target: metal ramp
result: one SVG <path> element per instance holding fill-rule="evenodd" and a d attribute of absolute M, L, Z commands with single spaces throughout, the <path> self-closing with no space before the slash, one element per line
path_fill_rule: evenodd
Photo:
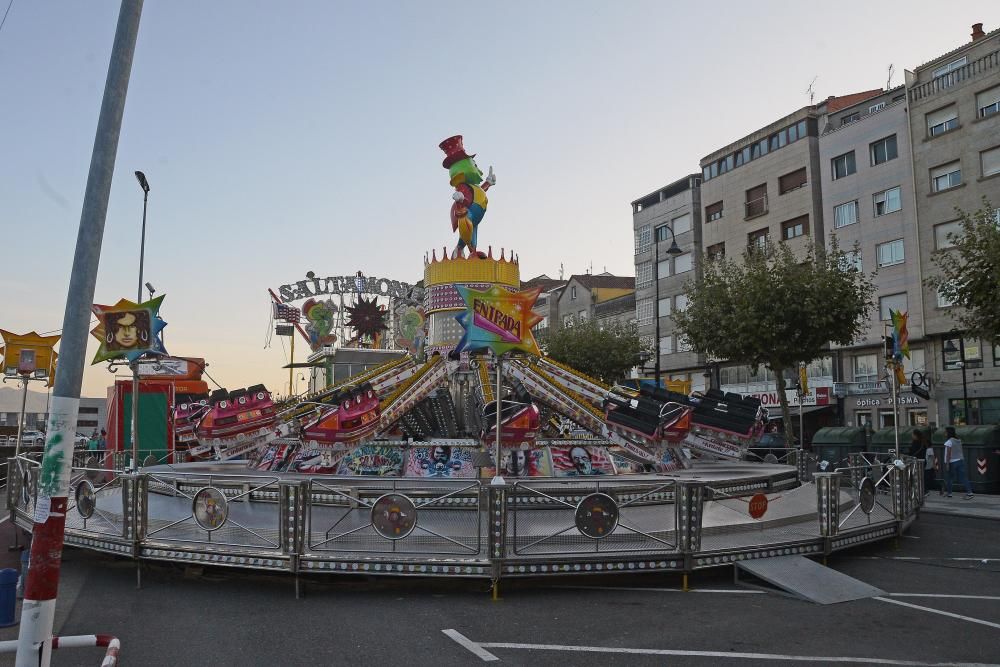
<path fill-rule="evenodd" d="M 737 584 L 768 591 L 774 591 L 819 604 L 833 604 L 847 601 L 885 595 L 884 591 L 841 573 L 800 555 L 790 555 L 740 561 L 735 562 L 734 576 Z M 740 578 L 741 570 L 772 586 L 763 586 Z"/>

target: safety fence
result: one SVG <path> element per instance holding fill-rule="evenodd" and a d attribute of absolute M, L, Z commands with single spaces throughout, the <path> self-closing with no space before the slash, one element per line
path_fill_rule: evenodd
<path fill-rule="evenodd" d="M 898 534 L 912 520 L 923 499 L 922 462 L 870 454 L 837 471 L 811 474 L 815 481 L 799 485 L 794 470 L 713 482 L 669 476 L 520 479 L 494 485 L 479 479 L 424 479 L 318 476 L 186 471 L 161 467 L 126 472 L 112 454 L 96 458 L 85 455 L 72 469 L 65 543 L 135 558 L 296 572 L 344 572 L 403 575 L 439 575 L 492 578 L 617 571 L 689 571 L 783 553 L 826 554 L 837 549 Z M 30 530 L 38 497 L 38 460 L 25 455 L 9 461 L 8 509 L 19 526 Z"/>

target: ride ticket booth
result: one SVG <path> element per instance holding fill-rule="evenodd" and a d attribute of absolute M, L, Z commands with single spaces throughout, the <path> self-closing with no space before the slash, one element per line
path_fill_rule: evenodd
<path fill-rule="evenodd" d="M 138 423 L 139 465 L 150 455 L 155 456 L 158 462 L 172 462 L 174 443 L 172 416 L 174 400 L 174 388 L 172 384 L 146 381 L 140 381 Z M 123 464 L 127 465 L 131 456 L 132 394 L 132 380 L 118 380 L 108 391 L 107 452 L 125 452 Z"/>

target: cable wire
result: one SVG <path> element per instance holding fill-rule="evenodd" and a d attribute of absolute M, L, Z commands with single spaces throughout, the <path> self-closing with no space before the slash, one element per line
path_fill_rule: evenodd
<path fill-rule="evenodd" d="M 10 1 L 7 8 L 5 12 L 2 20 L 0 20 L 0 30 L 2 30 L 14 0 L 10 0 Z"/>

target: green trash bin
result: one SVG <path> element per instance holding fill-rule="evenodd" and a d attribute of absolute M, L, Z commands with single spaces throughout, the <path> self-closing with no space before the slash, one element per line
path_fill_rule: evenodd
<path fill-rule="evenodd" d="M 856 427 L 823 427 L 816 432 L 812 440 L 812 452 L 817 458 L 818 464 L 821 471 L 831 472 L 837 468 L 849 465 L 849 454 L 864 451 L 868 448 L 864 429 Z M 825 460 L 827 467 L 822 466 Z"/>
<path fill-rule="evenodd" d="M 872 436 L 872 441 L 870 447 L 870 451 L 881 454 L 886 454 L 896 449 L 895 433 L 893 428 L 885 428 L 875 432 Z M 910 450 L 912 439 L 912 435 L 914 431 L 922 431 L 927 439 L 931 437 L 931 429 L 926 427 L 909 426 L 907 427 L 901 427 L 899 431 L 899 454 L 908 455 Z M 916 458 L 923 458 L 923 454 L 921 454 Z"/>
<path fill-rule="evenodd" d="M 956 436 L 962 441 L 963 453 L 971 485 L 975 493 L 1000 494 L 1000 428 L 996 425 L 983 425 L 979 426 L 955 426 Z M 934 431 L 932 441 L 939 464 L 937 468 L 937 478 L 943 489 L 944 478 L 943 455 L 944 450 L 943 443 L 947 438 L 944 428 Z M 956 478 L 953 482 L 953 487 L 959 483 Z"/>

